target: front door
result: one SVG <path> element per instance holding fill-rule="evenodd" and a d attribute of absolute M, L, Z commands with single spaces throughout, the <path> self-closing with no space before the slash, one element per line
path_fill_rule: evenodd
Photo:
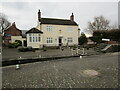
<path fill-rule="evenodd" d="M 58 42 L 59 40 L 59 46 L 62 46 L 62 38 L 60 36 Z"/>
<path fill-rule="evenodd" d="M 27 42 L 28 41 L 24 40 L 23 45 L 27 47 Z"/>

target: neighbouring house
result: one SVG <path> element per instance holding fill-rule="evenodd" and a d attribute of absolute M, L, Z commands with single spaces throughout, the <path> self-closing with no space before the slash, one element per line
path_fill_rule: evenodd
<path fill-rule="evenodd" d="M 102 43 L 103 42 L 107 44 L 118 44 L 118 41 L 114 41 L 109 39 L 102 39 Z"/>
<path fill-rule="evenodd" d="M 16 27 L 15 21 L 9 28 L 4 31 L 4 42 L 3 42 L 5 46 L 6 46 L 11 43 L 12 43 L 11 38 L 11 36 L 21 36 L 22 34 L 21 30 L 20 30 L 17 28 Z"/>
<path fill-rule="evenodd" d="M 9 45 L 11 43 L 15 42 L 15 40 L 19 40 L 22 41 L 22 45 L 25 46 L 26 45 L 27 47 L 27 44 L 25 44 L 25 40 L 27 43 L 26 39 L 25 34 L 22 33 L 22 30 L 19 30 L 16 26 L 15 21 L 9 28 L 4 31 L 4 41 L 3 42 L 5 46 Z"/>
<path fill-rule="evenodd" d="M 43 18 L 41 17 L 41 13 L 39 9 L 38 14 L 38 24 L 36 28 L 33 28 L 29 30 L 26 34 L 27 34 L 27 46 L 32 46 L 34 48 L 41 48 L 43 45 L 48 46 L 63 46 L 70 45 L 68 46 L 73 45 L 78 45 L 78 38 L 80 30 L 77 23 L 74 20 L 74 16 L 72 12 L 72 16 L 71 14 L 70 19 L 64 19 L 48 18 Z"/>

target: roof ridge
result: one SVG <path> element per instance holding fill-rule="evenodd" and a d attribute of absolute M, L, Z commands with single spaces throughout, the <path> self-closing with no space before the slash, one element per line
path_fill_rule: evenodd
<path fill-rule="evenodd" d="M 71 21 L 69 19 L 65 19 L 59 18 L 40 18 L 43 19 L 53 19 L 62 20 L 66 20 Z"/>

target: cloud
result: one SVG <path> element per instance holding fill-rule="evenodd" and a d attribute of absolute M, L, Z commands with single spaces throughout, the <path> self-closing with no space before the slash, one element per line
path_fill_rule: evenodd
<path fill-rule="evenodd" d="M 42 17 L 46 17 L 57 18 L 69 19 L 70 16 L 72 12 L 74 13 L 75 17 L 75 21 L 79 24 L 80 28 L 84 30 L 87 26 L 88 21 L 94 20 L 93 19 L 94 16 L 98 16 L 102 15 L 104 16 L 111 21 L 111 23 L 119 22 L 118 21 L 118 3 L 116 2 L 2 2 L 4 3 L 0 4 L 0 7 L 2 7 L 2 12 L 6 14 L 11 22 L 16 22 L 17 25 L 19 29 L 28 30 L 31 28 L 36 26 L 37 24 L 37 15 L 38 9 L 41 9 Z"/>

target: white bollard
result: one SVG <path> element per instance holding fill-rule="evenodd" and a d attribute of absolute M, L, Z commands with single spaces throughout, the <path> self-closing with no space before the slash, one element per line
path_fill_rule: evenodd
<path fill-rule="evenodd" d="M 83 56 L 85 53 L 85 49 L 83 47 Z"/>
<path fill-rule="evenodd" d="M 82 56 L 80 56 L 80 59 L 82 59 Z"/>
<path fill-rule="evenodd" d="M 16 70 L 20 69 L 20 65 L 18 64 L 16 64 Z"/>
<path fill-rule="evenodd" d="M 23 58 L 21 57 L 20 55 L 19 59 Z"/>
<path fill-rule="evenodd" d="M 39 55 L 39 59 L 40 58 L 43 56 Z"/>

